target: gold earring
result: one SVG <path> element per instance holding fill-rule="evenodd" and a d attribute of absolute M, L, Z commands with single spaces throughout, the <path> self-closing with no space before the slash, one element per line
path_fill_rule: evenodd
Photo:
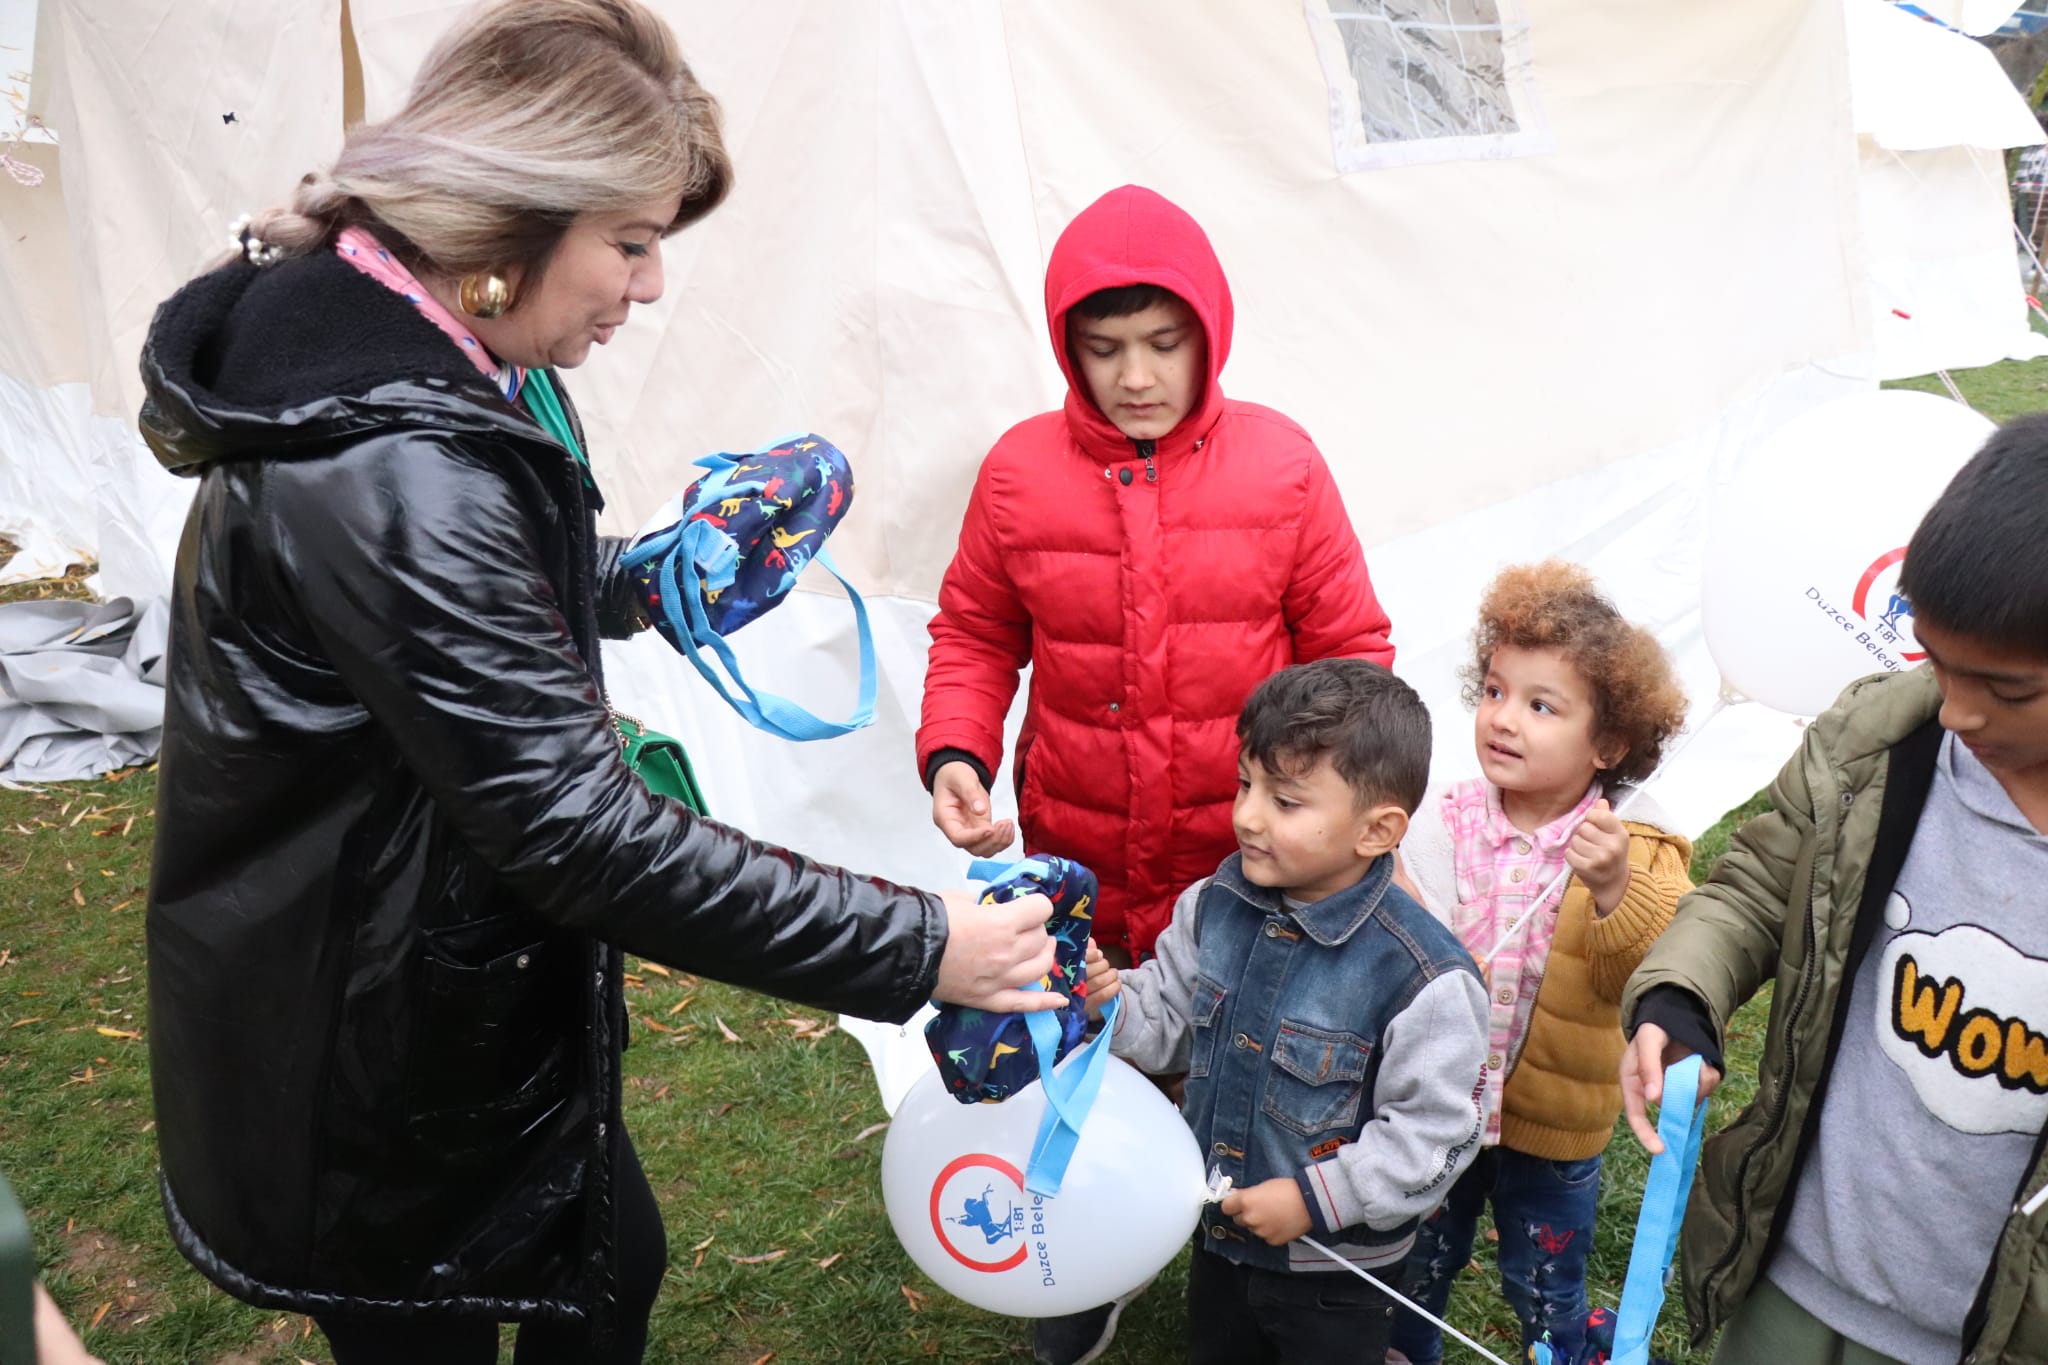
<path fill-rule="evenodd" d="M 489 320 L 501 316 L 512 304 L 512 292 L 510 284 L 497 273 L 464 275 L 459 282 L 459 303 L 464 312 L 479 319 Z"/>

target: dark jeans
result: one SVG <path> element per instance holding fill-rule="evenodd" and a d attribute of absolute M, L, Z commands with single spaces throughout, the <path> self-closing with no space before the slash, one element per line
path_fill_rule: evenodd
<path fill-rule="evenodd" d="M 1406 1272 L 1411 1298 L 1441 1318 L 1455 1277 L 1470 1260 L 1478 1217 L 1490 1197 L 1499 1236 L 1497 1255 L 1506 1300 L 1522 1326 L 1524 1350 L 1546 1336 L 1569 1360 L 1582 1350 L 1588 1306 L 1584 1281 L 1599 1191 L 1600 1155 L 1577 1161 L 1551 1161 L 1500 1147 L 1486 1148 L 1451 1191 L 1444 1205 L 1421 1226 Z M 1444 1349 L 1439 1328 L 1404 1311 L 1391 1341 L 1414 1365 L 1435 1365 Z"/>
<path fill-rule="evenodd" d="M 1381 1365 L 1397 1309 L 1392 1300 L 1358 1277 L 1333 1265 L 1329 1271 L 1289 1273 L 1242 1266 L 1198 1247 L 1192 1252 L 1188 1291 L 1188 1365 Z M 1398 1266 L 1373 1272 L 1398 1288 Z"/>
<path fill-rule="evenodd" d="M 590 1328 L 585 1324 L 529 1322 L 518 1328 L 514 1365 L 640 1365 L 645 1350 L 649 1315 L 667 1267 L 667 1245 L 658 1205 L 629 1139 L 622 1141 L 614 1173 L 618 1255 L 617 1320 L 609 1348 L 593 1350 Z M 499 1324 L 482 1319 L 439 1322 L 320 1317 L 314 1319 L 328 1339 L 336 1365 L 494 1365 L 498 1358 Z"/>

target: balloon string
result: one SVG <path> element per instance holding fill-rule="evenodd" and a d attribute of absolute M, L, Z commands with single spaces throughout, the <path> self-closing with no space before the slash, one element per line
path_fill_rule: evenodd
<path fill-rule="evenodd" d="M 1711 721 L 1735 699 L 1724 686 L 1709 710 L 1696 726 L 1691 727 L 1653 773 L 1642 782 L 1626 790 L 1610 809 L 1618 817 L 1638 795 L 1670 771 L 1676 761 Z M 1537 896 L 1497 939 L 1479 960 L 1482 966 L 1489 963 L 1522 929 L 1553 896 L 1560 893 L 1574 873 L 1568 863 L 1566 868 Z"/>
<path fill-rule="evenodd" d="M 1297 1240 L 1335 1262 L 1340 1266 L 1361 1278 L 1406 1308 L 1430 1322 L 1498 1365 L 1510 1364 L 1449 1323 L 1438 1317 L 1368 1272 L 1311 1237 L 1303 1236 Z M 1212 1166 L 1209 1171 L 1202 1202 L 1206 1204 L 1220 1204 L 1233 1187 L 1232 1178 L 1222 1173 L 1219 1167 Z"/>
<path fill-rule="evenodd" d="M 1492 1352 L 1475 1340 L 1447 1322 L 1433 1314 L 1368 1272 L 1312 1238 L 1304 1236 L 1296 1240 L 1325 1256 L 1364 1280 L 1407 1309 L 1425 1319 L 1497 1365 L 1510 1365 L 1507 1361 Z"/>

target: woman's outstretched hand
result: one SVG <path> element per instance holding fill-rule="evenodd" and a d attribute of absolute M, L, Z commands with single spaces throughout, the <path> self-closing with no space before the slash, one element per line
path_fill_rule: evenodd
<path fill-rule="evenodd" d="M 1006 1013 L 1036 1012 L 1066 1005 L 1065 995 L 1021 988 L 1049 974 L 1055 960 L 1055 942 L 1043 927 L 1052 914 L 1051 902 L 1043 894 L 1032 894 L 1008 902 L 981 904 L 966 891 L 938 892 L 947 910 L 948 936 L 932 998 L 941 1002 Z"/>

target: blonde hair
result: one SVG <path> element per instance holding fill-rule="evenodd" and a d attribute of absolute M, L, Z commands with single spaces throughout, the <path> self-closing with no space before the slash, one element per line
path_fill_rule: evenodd
<path fill-rule="evenodd" d="M 304 176 L 289 205 L 256 216 L 248 229 L 275 260 L 326 248 L 342 228 L 356 224 L 372 232 L 412 268 L 452 277 L 511 268 L 536 278 L 574 218 L 680 196 L 680 208 L 664 232 L 676 232 L 715 209 L 730 189 L 733 171 L 721 139 L 718 104 L 697 82 L 667 24 L 637 0 L 496 0 L 473 11 L 436 45 L 417 74 L 404 107 L 389 120 L 352 127 L 332 168 Z"/>

